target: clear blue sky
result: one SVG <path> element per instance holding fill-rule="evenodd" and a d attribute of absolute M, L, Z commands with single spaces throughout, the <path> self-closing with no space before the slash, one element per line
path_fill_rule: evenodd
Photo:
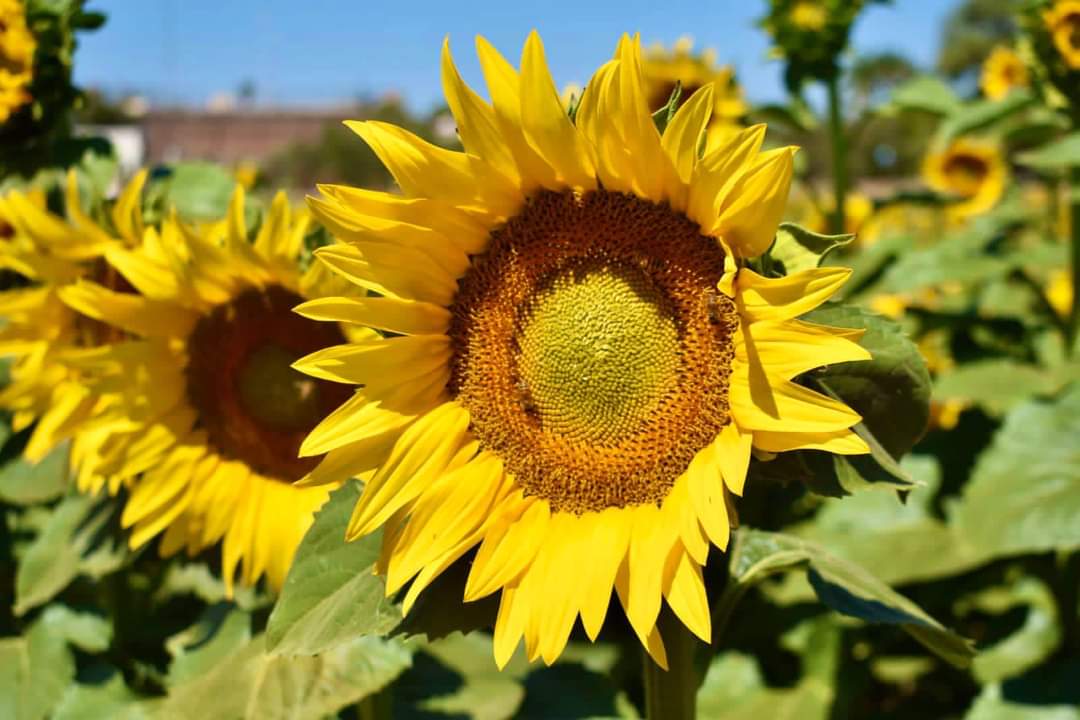
<path fill-rule="evenodd" d="M 780 63 L 767 61 L 768 40 L 753 22 L 763 11 L 765 0 L 486 0 L 482 2 L 430 0 L 93 0 L 87 4 L 110 15 L 103 29 L 83 35 L 76 62 L 76 79 L 81 85 L 116 92 L 140 91 L 156 102 L 202 105 L 213 93 L 234 91 L 246 78 L 255 82 L 258 102 L 265 104 L 316 104 L 396 90 L 416 109 L 428 109 L 440 99 L 438 60 L 442 37 L 449 33 L 457 62 L 467 80 L 479 86 L 480 74 L 472 43 L 475 34 L 483 34 L 516 63 L 525 35 L 535 26 L 542 34 L 557 83 L 582 82 L 609 56 L 621 31 L 640 31 L 646 44 L 657 40 L 669 43 L 687 33 L 701 46 L 715 47 L 722 61 L 734 64 L 751 99 L 761 101 L 781 98 Z M 861 18 L 854 34 L 854 48 L 863 51 L 899 50 L 919 64 L 931 65 L 939 44 L 941 22 L 957 0 L 894 0 L 893 5 L 872 5 Z"/>

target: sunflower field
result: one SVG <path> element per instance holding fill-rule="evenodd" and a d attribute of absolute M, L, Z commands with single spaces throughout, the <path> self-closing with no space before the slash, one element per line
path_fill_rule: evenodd
<path fill-rule="evenodd" d="M 920 68 L 896 53 L 855 53 L 851 33 L 880 0 L 759 0 L 756 28 L 772 47 L 765 61 L 782 68 L 783 100 L 762 104 L 718 52 L 685 38 L 663 45 L 644 26 L 613 37 L 581 86 L 551 73 L 559 48 L 533 30 L 509 48 L 475 37 L 480 84 L 462 77 L 472 37 L 422 49 L 445 99 L 429 117 L 390 100 L 370 104 L 259 162 L 159 158 L 128 166 L 109 123 L 141 117 L 73 84 L 79 42 L 107 24 L 92 0 L 0 0 L 0 719 L 310 720 L 580 718 L 1080 720 L 1080 202 L 1080 0 L 965 0 L 954 3 L 937 68 Z"/>

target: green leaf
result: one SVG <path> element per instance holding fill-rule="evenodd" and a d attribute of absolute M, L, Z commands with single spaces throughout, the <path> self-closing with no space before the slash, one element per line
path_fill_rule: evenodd
<path fill-rule="evenodd" d="M 930 650 L 948 662 L 959 667 L 968 665 L 974 652 L 969 642 L 940 625 L 916 605 L 893 590 L 862 568 L 832 555 L 818 545 L 794 536 L 742 528 L 737 532 L 729 563 L 730 579 L 718 606 L 719 628 L 725 624 L 742 594 L 751 586 L 774 574 L 799 568 L 806 568 L 811 582 L 821 601 L 838 612 L 874 623 L 897 625 Z"/>
<path fill-rule="evenodd" d="M 40 461 L 36 463 L 30 463 L 20 455 L 0 467 L 0 500 L 17 505 L 25 505 L 49 501 L 58 497 L 64 493 L 67 487 L 69 477 L 68 464 L 69 444 L 65 442 L 53 450 Z"/>
<path fill-rule="evenodd" d="M 1031 401 L 1010 410 L 990 446 L 977 461 L 971 476 L 952 512 L 952 519 L 961 535 L 989 555 L 1004 556 L 1055 550 L 1076 550 L 1080 545 L 1080 464 L 1080 386 L 1076 386 L 1051 402 Z"/>
<path fill-rule="evenodd" d="M 429 644 L 414 660 L 414 666 L 401 678 L 395 698 L 403 696 L 402 687 L 415 688 L 420 695 L 411 704 L 422 711 L 478 720 L 508 720 L 517 714 L 526 693 L 522 681 L 528 669 L 522 653 L 517 653 L 503 671 L 499 671 L 494 662 L 491 636 L 485 633 L 472 633 L 467 635 L 455 634 Z M 441 682 L 436 676 L 448 672 L 455 674 L 453 692 L 439 692 L 439 688 L 449 683 Z"/>
<path fill-rule="evenodd" d="M 983 251 L 997 227 L 984 226 L 944 237 L 931 247 L 910 250 L 899 257 L 897 261 L 888 268 L 876 290 L 893 293 L 909 293 L 927 288 L 937 288 L 946 283 L 973 283 L 1003 276 L 1011 270 L 1013 266 L 1009 259 L 987 255 Z"/>
<path fill-rule="evenodd" d="M 934 388 L 934 399 L 938 401 L 961 400 L 980 406 L 992 415 L 1000 415 L 1017 405 L 1037 395 L 1049 394 L 1058 388 L 1060 384 L 1055 377 L 1044 369 L 1008 360 L 981 360 L 960 365 L 937 378 Z"/>
<path fill-rule="evenodd" d="M 352 481 L 334 492 L 324 507 L 317 513 L 313 524 L 300 544 L 278 601 L 270 617 L 267 629 L 268 648 L 274 652 L 288 654 L 316 654 L 359 636 L 387 634 L 402 620 L 400 607 L 385 597 L 384 581 L 372 573 L 381 545 L 381 533 L 376 533 L 350 543 L 345 542 L 345 531 L 354 506 L 360 495 L 360 485 Z"/>
<path fill-rule="evenodd" d="M 339 710 L 379 691 L 398 676 L 411 663 L 411 653 L 401 642 L 373 637 L 352 638 L 316 657 L 272 655 L 265 653 L 265 636 L 259 635 L 222 658 L 211 668 L 189 681 L 171 687 L 161 709 L 161 716 L 181 720 L 268 720 L 317 719 L 336 714 Z"/>
<path fill-rule="evenodd" d="M 781 639 L 785 648 L 799 655 L 802 662 L 802 675 L 793 687 L 777 688 L 767 686 L 757 662 L 750 656 L 735 652 L 728 652 L 717 655 L 710 664 L 698 693 L 697 702 L 698 717 L 720 720 L 740 720 L 744 718 L 767 718 L 771 720 L 828 720 L 836 693 L 836 674 L 841 643 L 839 626 L 828 617 L 819 617 L 799 624 Z"/>
<path fill-rule="evenodd" d="M 659 133 L 662 134 L 673 117 L 679 105 L 682 94 L 682 87 L 680 82 L 676 82 L 675 86 L 672 91 L 665 105 L 652 113 L 652 118 L 656 126 Z"/>
<path fill-rule="evenodd" d="M 1074 706 L 1060 705 L 1029 704 L 1011 701 L 1004 698 L 1000 686 L 995 684 L 985 686 L 969 712 L 964 716 L 964 720 L 1080 720 L 1080 709 Z"/>
<path fill-rule="evenodd" d="M 223 602 L 208 608 L 196 624 L 169 638 L 165 644 L 172 657 L 166 680 L 171 688 L 194 680 L 212 671 L 217 664 L 249 643 L 251 639 L 251 616 Z"/>
<path fill-rule="evenodd" d="M 774 259 L 781 262 L 788 275 L 804 270 L 819 267 L 827 255 L 834 249 L 848 244 L 853 241 L 855 235 L 824 235 L 812 232 L 794 223 L 782 223 L 779 227 L 775 241 L 768 254 Z"/>
<path fill-rule="evenodd" d="M 940 115 L 948 115 L 958 110 L 962 104 L 954 92 L 945 82 L 934 76 L 925 75 L 914 78 L 902 84 L 893 91 L 891 103 L 894 107 L 903 110 L 912 110 L 929 112 Z"/>
<path fill-rule="evenodd" d="M 167 181 L 168 185 L 166 201 L 169 205 L 173 205 L 184 219 L 191 221 L 207 221 L 224 217 L 232 193 L 236 185 L 236 180 L 228 171 L 216 164 L 205 162 L 184 162 L 173 166 L 171 176 Z"/>
<path fill-rule="evenodd" d="M 24 636 L 0 639 L 0 717 L 12 720 L 42 720 L 49 716 L 62 699 L 65 690 L 75 677 L 75 662 L 68 645 L 74 644 L 88 651 L 102 651 L 109 641 L 110 629 L 106 622 L 96 617 L 77 613 L 60 605 L 47 609 Z"/>
<path fill-rule="evenodd" d="M 1058 171 L 1068 168 L 1080 166 L 1080 132 L 1074 132 L 1041 147 L 1018 155 L 1016 160 L 1021 164 L 1042 171 Z"/>
<path fill-rule="evenodd" d="M 1031 92 L 1023 89 L 1017 89 L 1001 100 L 982 100 L 966 104 L 951 114 L 942 125 L 939 133 L 943 141 L 947 142 L 959 136 L 985 129 L 1034 104 L 1037 100 Z"/>
<path fill-rule="evenodd" d="M 987 613 L 999 615 L 1015 607 L 1027 607 L 1027 613 L 1022 626 L 1013 633 L 990 646 L 981 649 L 973 664 L 973 673 L 980 683 L 987 684 L 1016 676 L 1048 659 L 1061 643 L 1062 636 L 1054 596 L 1046 585 L 1034 578 L 1024 577 L 1011 585 L 988 589 L 967 600 L 971 608 Z"/>
<path fill-rule="evenodd" d="M 109 534 L 110 520 L 118 508 L 113 500 L 96 498 L 85 495 L 68 495 L 55 507 L 41 531 L 25 551 L 16 574 L 16 595 L 15 612 L 20 615 L 51 599 L 80 574 L 97 579 L 119 568 L 126 558 L 126 547 L 123 539 Z"/>
<path fill-rule="evenodd" d="M 819 126 L 818 120 L 811 109 L 804 103 L 793 102 L 787 105 L 777 104 L 766 104 L 755 106 L 752 111 L 754 121 L 765 123 L 771 127 L 776 126 L 782 126 L 798 132 L 811 132 Z"/>
<path fill-rule="evenodd" d="M 122 675 L 118 672 L 113 672 L 105 682 L 93 685 L 85 684 L 76 684 L 68 687 L 52 716 L 52 720 L 84 720 L 88 718 L 108 718 L 112 720 L 149 720 L 157 716 L 157 702 L 140 698 L 126 686 Z"/>

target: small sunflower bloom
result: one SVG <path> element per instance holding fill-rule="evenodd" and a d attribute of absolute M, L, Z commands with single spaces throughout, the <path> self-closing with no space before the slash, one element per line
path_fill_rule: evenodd
<path fill-rule="evenodd" d="M 984 95 L 991 100 L 999 100 L 1005 97 L 1014 89 L 1028 86 L 1030 81 L 1027 68 L 1021 57 L 1011 47 L 999 46 L 994 48 L 983 64 L 980 80 L 980 86 Z"/>
<path fill-rule="evenodd" d="M 312 431 L 301 450 L 304 455 L 328 454 L 304 481 L 318 484 L 372 471 L 348 526 L 350 540 L 383 528 L 380 561 L 388 595 L 405 589 L 405 612 L 434 578 L 474 549 L 464 600 L 501 593 L 494 635 L 494 659 L 504 666 L 523 637 L 528 658 L 555 662 L 579 619 L 588 638 L 598 637 L 614 593 L 639 639 L 661 666 L 667 661 L 656 620 L 664 602 L 698 638 L 711 638 L 710 615 L 701 569 L 711 546 L 728 547 L 732 497 L 743 493 L 752 448 L 772 453 L 806 447 L 856 455 L 868 449 L 851 428 L 860 418 L 852 409 L 792 381 L 800 373 L 828 363 L 867 359 L 854 331 L 809 324 L 795 318 L 825 301 L 849 277 L 846 268 L 816 269 L 777 279 L 764 278 L 743 265 L 769 248 L 784 210 L 792 174 L 793 147 L 761 152 L 764 126 L 748 127 L 720 148 L 699 153 L 715 101 L 711 84 L 691 95 L 660 134 L 650 116 L 639 40 L 623 36 L 615 54 L 588 82 L 574 122 L 564 112 L 537 33 L 525 42 L 519 70 L 480 37 L 477 46 L 491 102 L 464 84 L 444 44 L 442 82 L 466 151 L 449 152 L 385 122 L 349 122 L 394 175 L 404 195 L 325 185 L 311 209 L 344 244 L 316 252 L 329 268 L 379 297 L 320 300 L 297 308 L 302 315 L 387 330 L 394 335 L 327 348 L 296 363 L 314 377 L 359 386 L 354 397 Z"/>
<path fill-rule="evenodd" d="M 791 7 L 789 13 L 790 22 L 800 30 L 813 32 L 822 30 L 828 22 L 828 11 L 820 0 L 798 0 Z"/>
<path fill-rule="evenodd" d="M 681 88 L 681 101 L 685 101 L 705 85 L 712 84 L 714 105 L 706 136 L 707 144 L 712 147 L 730 138 L 740 129 L 742 120 L 749 110 L 741 87 L 735 79 L 733 68 L 729 65 L 717 66 L 716 51 L 709 49 L 695 53 L 691 38 L 681 37 L 670 50 L 658 43 L 646 49 L 642 59 L 642 73 L 648 105 L 653 112 L 665 106 L 677 83 Z"/>
<path fill-rule="evenodd" d="M 1050 34 L 1054 44 L 1067 66 L 1074 70 L 1080 69 L 1080 0 L 1057 0 L 1050 9 L 1044 12 L 1043 19 L 1046 27 Z"/>
<path fill-rule="evenodd" d="M 27 24 L 24 3 L 20 0 L 0 0 L 0 123 L 4 122 L 17 110 L 32 99 L 27 89 L 33 80 L 33 65 L 37 43 Z"/>
<path fill-rule="evenodd" d="M 67 176 L 66 219 L 48 212 L 42 192 L 11 192 L 0 199 L 0 267 L 18 273 L 30 284 L 0 293 L 0 312 L 7 322 L 0 331 L 0 354 L 13 358 L 8 385 L 0 393 L 0 406 L 13 413 L 13 429 L 17 431 L 34 426 L 23 454 L 28 461 L 37 462 L 64 440 L 75 437 L 99 406 L 81 373 L 68 363 L 72 356 L 108 341 L 114 333 L 96 322 L 74 312 L 60 301 L 60 290 L 81 278 L 90 278 L 119 290 L 123 281 L 108 269 L 102 258 L 110 248 L 122 248 L 133 243 L 142 223 L 139 199 L 146 175 L 139 172 L 120 194 L 111 211 L 112 231 L 107 231 L 87 216 L 81 209 L 77 177 L 73 170 Z"/>
<path fill-rule="evenodd" d="M 314 296 L 314 287 L 336 287 L 320 266 L 301 273 L 299 259 L 308 222 L 307 212 L 293 212 L 283 194 L 278 194 L 252 243 L 245 222 L 243 189 L 237 187 L 219 233 L 199 233 L 170 216 L 159 229 L 147 228 L 138 247 L 107 252 L 108 265 L 129 283 L 132 292 L 122 293 L 86 279 L 60 290 L 64 303 L 117 332 L 119 337 L 84 354 L 78 361 L 106 406 L 73 458 L 83 491 L 129 489 L 120 524 L 131 529 L 130 545 L 138 548 L 161 534 L 160 551 L 165 556 L 185 549 L 190 555 L 221 542 L 223 576 L 230 593 L 238 572 L 242 584 L 254 585 L 264 574 L 273 590 L 281 587 L 300 540 L 334 485 L 302 489 L 291 484 L 309 471 L 319 459 L 296 457 L 300 442 L 321 417 L 348 398 L 344 387 L 302 376 L 290 367 L 293 361 L 324 345 L 346 342 L 347 336 L 337 324 L 315 323 L 294 314 L 291 308 Z"/>
<path fill-rule="evenodd" d="M 968 138 L 957 138 L 942 149 L 929 152 L 923 163 L 923 175 L 927 184 L 937 191 L 957 196 L 960 200 L 949 207 L 950 217 L 959 220 L 981 214 L 993 208 L 1003 195 L 1009 181 L 1009 170 L 1000 148 L 991 143 Z"/>

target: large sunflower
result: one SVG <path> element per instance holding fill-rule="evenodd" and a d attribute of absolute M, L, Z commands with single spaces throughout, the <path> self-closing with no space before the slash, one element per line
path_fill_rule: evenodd
<path fill-rule="evenodd" d="M 653 112 L 665 106 L 677 84 L 681 86 L 681 96 L 684 101 L 705 85 L 712 84 L 714 104 L 706 138 L 709 145 L 713 146 L 729 138 L 737 131 L 748 109 L 741 86 L 735 80 L 733 68 L 729 65 L 717 66 L 715 50 L 709 49 L 694 53 L 692 40 L 683 36 L 669 50 L 661 44 L 656 44 L 645 50 L 642 65 L 642 74 L 647 104 Z"/>
<path fill-rule="evenodd" d="M 328 348 L 296 364 L 316 377 L 363 386 L 355 397 L 319 425 L 301 447 L 304 454 L 329 453 L 307 482 L 333 481 L 375 468 L 349 522 L 349 539 L 384 528 L 380 566 L 392 594 L 412 581 L 404 600 L 406 611 L 431 580 L 464 554 L 476 548 L 464 597 L 468 602 L 501 590 L 494 649 L 497 663 L 505 664 L 523 635 L 529 656 L 551 662 L 560 654 L 579 615 L 588 637 L 597 637 L 614 587 L 633 628 L 658 663 L 666 660 L 656 623 L 663 599 L 694 633 L 708 640 L 711 622 L 701 571 L 711 543 L 725 549 L 729 538 L 729 493 L 741 496 L 751 452 L 815 448 L 841 453 L 865 453 L 866 445 L 849 429 L 860 417 L 846 406 L 791 381 L 796 375 L 822 364 L 868 358 L 853 332 L 801 322 L 794 318 L 825 301 L 850 273 L 833 267 L 770 280 L 746 268 L 741 260 L 761 254 L 771 243 L 789 191 L 794 148 L 759 153 L 765 127 L 752 127 L 702 158 L 698 150 L 715 102 L 711 85 L 700 89 L 682 106 L 661 137 L 652 121 L 643 83 L 639 41 L 623 38 L 613 59 L 592 76 L 572 123 L 561 105 L 536 33 L 525 42 L 520 73 L 481 37 L 477 49 L 492 101 L 486 102 L 465 85 L 444 45 L 442 82 L 466 152 L 442 150 L 397 127 L 379 122 L 349 122 L 393 173 L 405 196 L 328 185 L 310 204 L 346 245 L 317 252 L 324 264 L 380 298 L 323 300 L 300 307 L 301 314 L 328 320 L 348 320 L 392 332 L 392 336 Z"/>
<path fill-rule="evenodd" d="M 986 212 L 995 206 L 1002 196 L 1008 183 L 1009 175 L 1008 166 L 999 148 L 991 143 L 970 138 L 961 137 L 950 142 L 945 148 L 928 153 L 923 163 L 923 176 L 928 185 L 936 190 L 958 196 L 961 200 L 949 206 L 949 214 L 956 219 L 963 219 Z"/>
<path fill-rule="evenodd" d="M 292 313 L 292 308 L 309 296 L 314 285 L 334 287 L 334 278 L 317 266 L 302 275 L 299 264 L 308 214 L 292 212 L 284 195 L 277 196 L 253 243 L 248 241 L 242 188 L 236 189 L 222 237 L 197 233 L 170 217 L 159 231 L 147 230 L 141 245 L 133 250 L 112 250 L 105 255 L 110 266 L 130 283 L 133 293 L 120 293 L 87 280 L 61 290 L 62 299 L 73 308 L 121 332 L 124 338 L 83 354 L 80 366 L 97 381 L 93 387 L 109 408 L 80 436 L 87 439 L 74 456 L 83 489 L 130 487 L 121 522 L 132 529 L 131 546 L 139 547 L 163 531 L 160 549 L 166 556 L 183 548 L 192 554 L 223 540 L 223 575 L 230 589 L 239 564 L 241 582 L 252 585 L 264 574 L 273 588 L 281 587 L 298 543 L 332 487 L 299 488 L 291 484 L 312 468 L 317 460 L 296 458 L 300 442 L 323 415 L 351 395 L 347 388 L 306 378 L 290 368 L 291 362 L 317 348 L 347 340 L 338 326 L 311 322 Z"/>
<path fill-rule="evenodd" d="M 0 123 L 4 122 L 20 107 L 32 98 L 27 89 L 33 79 L 33 62 L 37 43 L 27 24 L 24 5 L 21 0 L 0 0 Z"/>
<path fill-rule="evenodd" d="M 109 249 L 133 245 L 142 226 L 139 200 L 146 174 L 138 173 L 120 194 L 111 212 L 112 230 L 106 231 L 82 211 L 77 178 L 73 171 L 67 177 L 66 220 L 45 210 L 44 195 L 38 191 L 8 193 L 0 202 L 0 266 L 23 277 L 27 284 L 0 293 L 0 314 L 7 320 L 0 332 L 0 354 L 14 358 L 9 375 L 9 383 L 0 393 L 0 406 L 13 413 L 12 428 L 17 431 L 35 425 L 22 454 L 33 463 L 41 459 L 60 442 L 71 437 L 92 417 L 98 404 L 81 373 L 70 363 L 71 357 L 111 339 L 111 330 L 70 310 L 59 298 L 60 289 L 84 276 L 120 290 L 123 281 L 100 260 Z"/>

